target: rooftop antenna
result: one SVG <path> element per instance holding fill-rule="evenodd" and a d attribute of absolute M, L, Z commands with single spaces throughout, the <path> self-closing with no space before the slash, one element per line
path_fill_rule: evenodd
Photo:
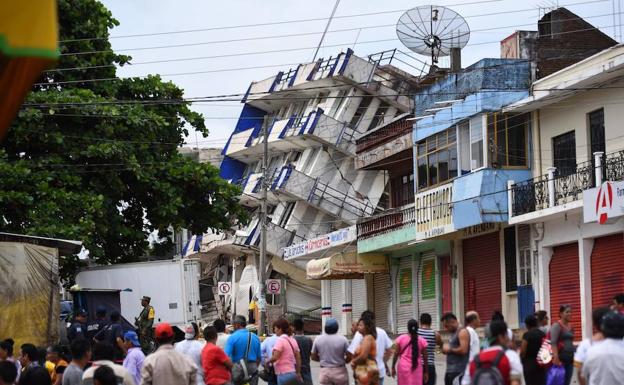
<path fill-rule="evenodd" d="M 334 16 L 340 2 L 340 0 L 336 0 L 336 2 L 327 23 L 320 40 L 313 57 L 311 61 L 315 61 L 322 44 L 327 32 L 331 22 Z"/>
<path fill-rule="evenodd" d="M 457 66 L 458 62 L 453 63 L 454 60 L 459 60 L 459 51 L 466 46 L 470 36 L 470 29 L 464 18 L 454 11 L 446 7 L 430 5 L 425 5 L 408 10 L 399 18 L 396 28 L 397 36 L 406 47 L 416 53 L 430 56 L 432 69 L 437 68 L 438 60 L 441 56 L 452 56 L 451 67 Z"/>

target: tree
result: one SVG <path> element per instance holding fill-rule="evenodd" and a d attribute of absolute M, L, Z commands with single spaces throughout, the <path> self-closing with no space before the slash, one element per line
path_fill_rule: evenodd
<path fill-rule="evenodd" d="M 113 53 L 109 40 L 109 29 L 119 24 L 102 4 L 94 0 L 58 0 L 61 55 L 56 70 L 45 72 L 28 97 L 0 148 L 0 231 L 82 240 L 91 257 L 103 264 L 135 261 L 148 250 L 147 235 L 156 230 L 162 239 L 170 235 L 170 228 L 178 229 L 184 227 L 197 234 L 210 229 L 221 230 L 230 228 L 236 221 L 246 221 L 245 212 L 238 204 L 239 189 L 220 178 L 218 169 L 208 164 L 201 164 L 179 154 L 178 150 L 189 130 L 194 130 L 206 137 L 208 133 L 201 114 L 192 111 L 183 99 L 183 91 L 173 83 L 163 81 L 158 75 L 120 80 L 90 81 L 96 79 L 116 79 L 116 67 L 130 63 L 131 57 Z M 61 259 L 61 276 L 70 283 L 78 266 L 77 255 Z M 172 246 L 170 241 L 163 241 L 158 250 Z"/>

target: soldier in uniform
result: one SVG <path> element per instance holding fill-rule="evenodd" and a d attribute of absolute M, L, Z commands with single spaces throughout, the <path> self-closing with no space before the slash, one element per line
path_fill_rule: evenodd
<path fill-rule="evenodd" d="M 143 309 L 138 318 L 135 318 L 135 324 L 138 328 L 138 332 L 142 350 L 147 354 L 153 350 L 153 325 L 155 317 L 155 312 L 153 307 L 149 305 L 151 300 L 151 298 L 147 296 L 143 296 L 141 303 Z"/>
<path fill-rule="evenodd" d="M 77 339 L 86 339 L 87 325 L 86 327 L 87 317 L 87 313 L 84 309 L 79 309 L 76 314 L 74 322 L 72 323 L 67 332 L 67 336 L 70 343 Z"/>

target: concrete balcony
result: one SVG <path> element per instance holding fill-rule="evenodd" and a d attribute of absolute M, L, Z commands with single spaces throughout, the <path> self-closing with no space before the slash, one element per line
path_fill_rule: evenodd
<path fill-rule="evenodd" d="M 253 173 L 248 176 L 243 180 L 242 180 L 240 184 L 242 192 L 240 199 L 240 203 L 245 206 L 252 207 L 256 207 L 260 205 L 260 193 L 262 177 L 262 173 Z"/>
<path fill-rule="evenodd" d="M 310 140 L 321 146 L 330 146 L 348 155 L 353 155 L 355 148 L 353 140 L 354 132 L 352 128 L 348 127 L 346 122 L 340 122 L 326 115 L 323 110 L 319 108 L 306 116 L 294 116 L 290 118 L 276 121 L 270 126 L 268 134 L 268 148 L 270 153 L 281 152 L 286 152 L 294 150 L 302 150 L 311 147 Z M 248 130 L 232 136 L 226 155 L 246 163 L 255 162 L 261 158 L 263 151 L 263 145 L 261 133 Z"/>
<path fill-rule="evenodd" d="M 284 166 L 272 180 L 271 187 L 272 194 L 278 195 L 282 198 L 297 200 L 302 200 L 324 212 L 340 218 L 348 223 L 354 223 L 357 219 L 371 214 L 374 210 L 374 206 L 368 199 L 355 197 L 353 192 L 342 191 L 331 186 L 319 178 L 314 178 L 294 169 L 292 166 Z"/>
<path fill-rule="evenodd" d="M 357 225 L 358 248 L 358 252 L 366 252 L 378 250 L 396 246 L 414 241 L 414 235 L 416 212 L 414 205 L 410 204 L 402 207 L 388 210 L 384 213 L 371 218 L 362 219 Z"/>
<path fill-rule="evenodd" d="M 413 122 L 404 119 L 410 114 L 403 114 L 400 118 L 378 129 L 363 136 L 356 140 L 356 152 L 355 167 L 358 169 L 387 169 L 391 167 L 385 162 L 379 164 L 379 162 L 386 160 L 404 159 L 412 157 L 412 138 Z M 395 165 L 395 162 L 390 163 Z"/>
<path fill-rule="evenodd" d="M 509 181 L 508 195 L 510 215 L 509 224 L 531 223 L 553 218 L 574 212 L 580 212 L 583 207 L 583 191 L 596 187 L 604 181 L 619 181 L 624 179 L 624 150 L 605 155 L 596 152 L 594 161 L 579 163 L 574 170 L 559 170 L 552 168 L 548 169 L 548 174 L 540 176 L 521 182 L 516 183 Z"/>
<path fill-rule="evenodd" d="M 301 242 L 305 240 L 304 238 L 297 236 L 295 232 L 283 228 L 273 223 L 269 223 L 267 229 L 267 252 L 276 256 L 281 257 L 283 253 L 283 249 L 293 243 Z M 235 236 L 233 242 L 236 245 L 255 249 L 259 249 L 261 240 L 261 231 L 258 220 L 256 219 L 246 228 L 250 230 L 247 236 Z"/>

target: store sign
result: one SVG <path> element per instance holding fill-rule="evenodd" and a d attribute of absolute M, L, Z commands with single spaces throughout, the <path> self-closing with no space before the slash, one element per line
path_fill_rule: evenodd
<path fill-rule="evenodd" d="M 411 268 L 402 268 L 399 272 L 399 303 L 402 305 L 407 304 L 411 304 L 413 295 L 412 290 L 412 273 Z"/>
<path fill-rule="evenodd" d="M 298 258 L 302 256 L 334 247 L 347 244 L 356 240 L 356 226 L 350 226 L 350 227 L 338 230 L 313 239 L 284 248 L 284 254 L 283 256 L 284 260 L 290 260 Z"/>
<path fill-rule="evenodd" d="M 442 186 L 426 191 L 415 196 L 416 220 L 416 240 L 423 240 L 443 235 L 455 231 L 452 216 L 452 182 Z"/>
<path fill-rule="evenodd" d="M 477 236 L 492 232 L 498 229 L 497 224 L 495 223 L 484 223 L 472 226 L 462 229 L 462 238 L 468 238 Z"/>
<path fill-rule="evenodd" d="M 586 190 L 583 193 L 583 215 L 585 223 L 596 222 L 601 224 L 609 223 L 610 220 L 624 215 L 624 182 L 614 182 L 606 181 L 599 187 Z"/>

